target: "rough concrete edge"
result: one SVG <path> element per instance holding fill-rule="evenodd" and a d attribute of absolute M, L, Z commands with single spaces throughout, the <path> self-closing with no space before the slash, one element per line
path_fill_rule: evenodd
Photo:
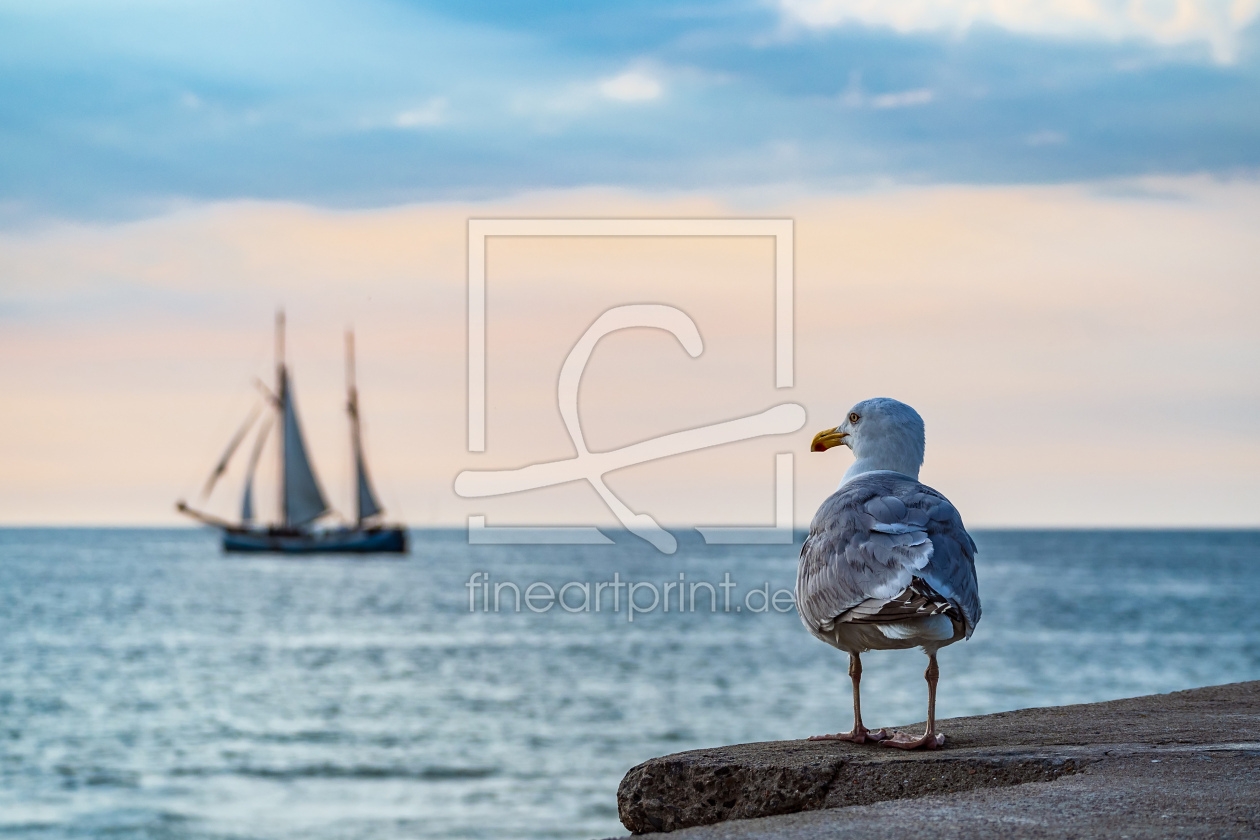
<path fill-rule="evenodd" d="M 799 768 L 758 766 L 736 763 L 686 761 L 684 753 L 643 762 L 630 770 L 619 785 L 617 798 L 620 821 L 627 829 L 636 834 L 664 832 L 730 820 L 791 813 L 823 807 L 833 782 L 842 771 L 847 759 L 838 757 L 811 762 Z M 687 790 L 689 796 L 679 797 L 677 792 Z"/>
<path fill-rule="evenodd" d="M 685 761 L 685 753 L 644 762 L 627 773 L 618 788 L 618 811 L 622 825 L 635 834 L 659 833 L 721 822 L 935 795 L 1053 780 L 1080 772 L 1086 765 L 1103 760 L 1104 756 L 1023 751 L 972 753 L 871 761 L 863 758 L 837 757 L 796 768 Z"/>

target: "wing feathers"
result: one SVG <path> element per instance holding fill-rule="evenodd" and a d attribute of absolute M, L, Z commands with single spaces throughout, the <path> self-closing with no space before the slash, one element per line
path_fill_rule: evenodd
<path fill-rule="evenodd" d="M 802 620 L 815 634 L 832 629 L 836 622 L 857 621 L 883 622 L 943 613 L 962 622 L 969 637 L 981 614 L 974 569 L 975 547 L 953 505 L 936 491 L 906 476 L 889 473 L 873 473 L 850 480 L 820 506 L 802 550 L 798 571 L 796 601 Z"/>
<path fill-rule="evenodd" d="M 937 593 L 923 579 L 915 577 L 911 584 L 891 599 L 869 599 L 838 616 L 836 622 L 868 623 L 897 622 L 943 614 L 961 622 L 962 618 L 960 610 L 946 598 Z"/>

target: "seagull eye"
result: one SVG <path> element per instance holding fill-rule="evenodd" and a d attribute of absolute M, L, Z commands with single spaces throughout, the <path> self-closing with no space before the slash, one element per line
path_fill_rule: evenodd
<path fill-rule="evenodd" d="M 857 413 L 851 413 L 848 418 L 850 422 L 855 424 L 859 421 L 860 417 Z"/>

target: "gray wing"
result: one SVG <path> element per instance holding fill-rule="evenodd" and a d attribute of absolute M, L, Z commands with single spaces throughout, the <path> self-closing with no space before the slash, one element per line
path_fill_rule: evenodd
<path fill-rule="evenodd" d="M 800 555 L 795 600 L 803 622 L 814 632 L 831 630 L 837 620 L 873 620 L 883 607 L 899 609 L 898 598 L 905 600 L 907 590 L 920 581 L 928 586 L 927 600 L 938 594 L 961 615 L 969 638 L 981 614 L 974 565 L 975 545 L 952 504 L 939 493 L 909 477 L 893 473 L 870 473 L 853 479 L 825 501 L 816 514 Z"/>

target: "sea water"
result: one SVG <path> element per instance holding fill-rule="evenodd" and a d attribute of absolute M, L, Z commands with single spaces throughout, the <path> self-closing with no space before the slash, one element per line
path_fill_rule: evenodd
<path fill-rule="evenodd" d="M 304 840 L 420 838 L 584 838 L 624 834 L 616 818 L 616 786 L 627 769 L 649 757 L 694 748 L 846 730 L 851 721 L 847 657 L 807 635 L 782 591 L 792 589 L 798 546 L 705 547 L 693 534 L 669 557 L 624 534 L 611 546 L 470 546 L 460 531 L 416 531 L 408 558 L 223 556 L 212 533 L 186 530 L 0 530 L 0 838 L 300 838 Z M 984 616 L 973 639 L 941 652 L 940 717 L 1107 699 L 1260 678 L 1260 532 L 996 531 L 976 533 Z M 864 721 L 874 727 L 916 722 L 925 716 L 924 656 L 908 650 L 864 657 Z M 547 596 L 565 588 L 563 607 Z"/>

